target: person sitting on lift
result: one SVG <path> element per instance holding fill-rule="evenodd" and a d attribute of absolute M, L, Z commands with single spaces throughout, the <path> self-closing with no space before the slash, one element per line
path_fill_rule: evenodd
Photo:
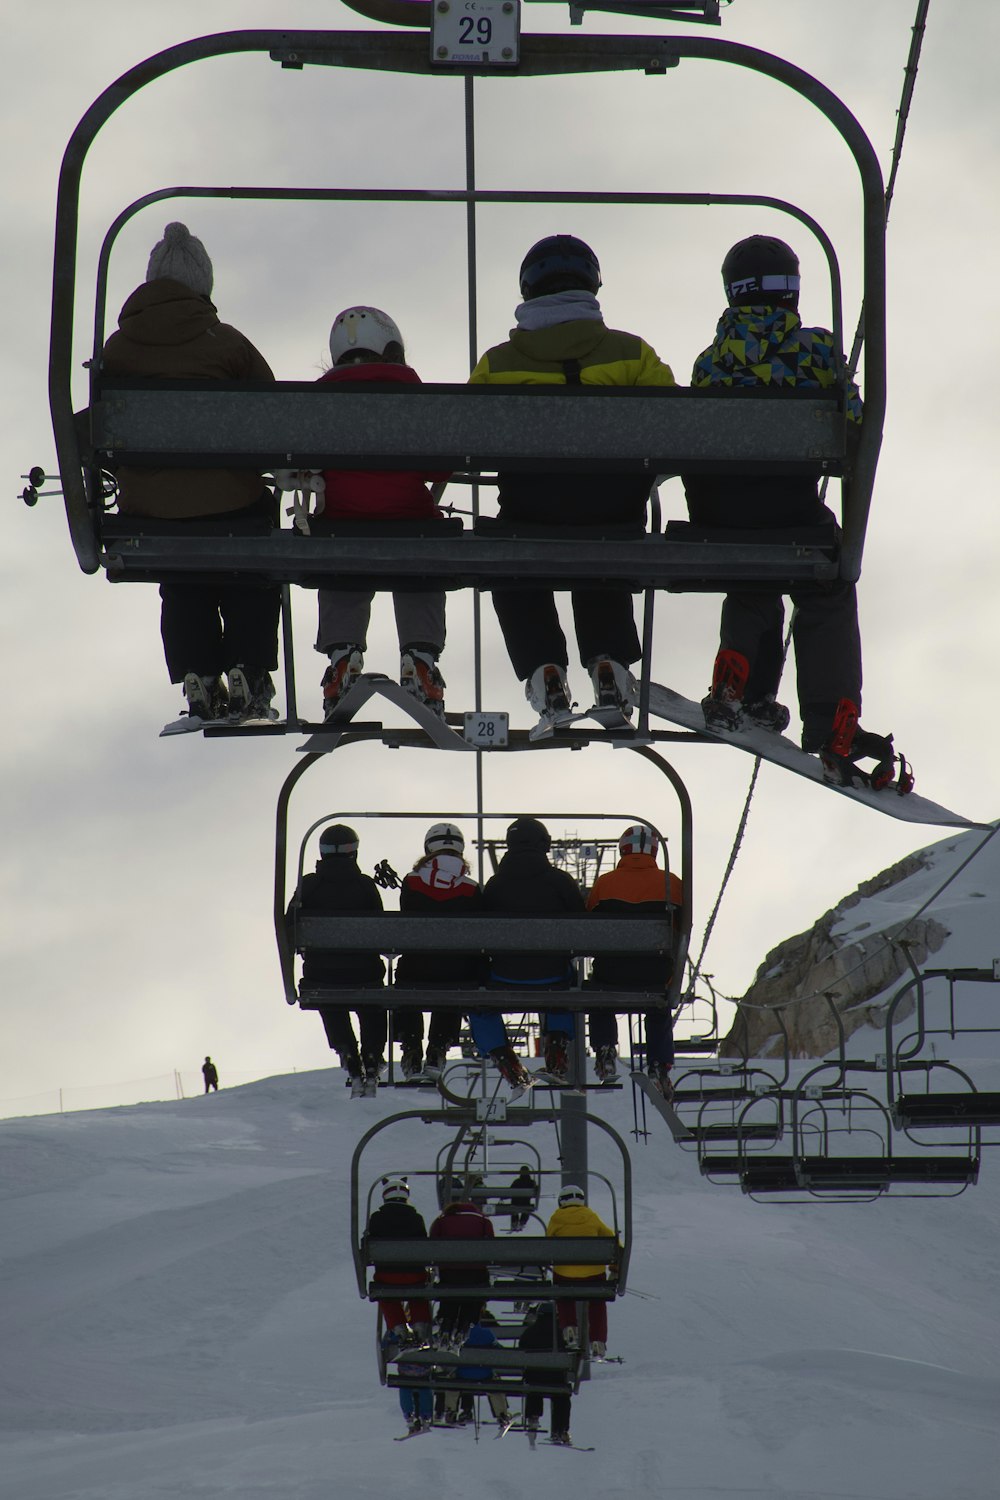
<path fill-rule="evenodd" d="M 359 840 L 356 831 L 346 825 L 336 824 L 322 828 L 319 842 L 320 858 L 313 873 L 304 875 L 286 913 L 290 941 L 294 941 L 294 917 L 296 909 L 304 914 L 331 915 L 383 912 L 382 897 L 374 881 L 359 870 L 357 863 Z M 387 1035 L 387 1010 L 384 1004 L 358 1007 L 361 1041 L 360 1049 L 351 1022 L 349 1000 L 342 1003 L 318 1005 L 330 1048 L 337 1051 L 350 1080 L 352 1097 L 375 1096 Z M 384 963 L 377 953 L 342 952 L 308 948 L 303 955 L 303 982 L 352 990 L 382 989 L 385 975 Z"/>
<path fill-rule="evenodd" d="M 375 1265 L 374 1279 L 385 1285 L 400 1289 L 398 1297 L 380 1300 L 379 1306 L 391 1341 L 382 1343 L 386 1354 L 391 1356 L 399 1348 L 415 1344 L 426 1344 L 430 1338 L 432 1317 L 430 1303 L 424 1298 L 406 1298 L 405 1289 L 428 1282 L 429 1274 L 427 1266 L 381 1267 Z M 382 1206 L 372 1214 L 367 1227 L 367 1240 L 427 1240 L 427 1230 L 423 1217 L 410 1201 L 410 1187 L 405 1177 L 384 1177 L 382 1181 Z"/>
<path fill-rule="evenodd" d="M 439 520 L 442 514 L 426 481 L 446 481 L 449 474 L 410 471 L 323 470 L 324 487 L 318 499 L 319 518 L 310 521 L 310 530 L 319 535 L 336 529 L 336 521 L 365 522 Z M 336 315 L 328 343 L 333 366 L 319 380 L 335 394 L 341 383 L 421 384 L 418 374 L 406 363 L 402 337 L 396 323 L 377 307 L 353 306 Z M 399 590 L 392 593 L 400 653 L 400 683 L 409 693 L 443 716 L 445 683 L 437 666 L 445 641 L 445 594 L 443 590 Z M 330 664 L 322 679 L 324 717 L 329 717 L 362 671 L 374 590 L 329 586 L 319 589 L 319 621 L 316 649 L 329 657 Z"/>
<path fill-rule="evenodd" d="M 567 234 L 543 238 L 529 250 L 520 267 L 521 304 L 515 310 L 516 324 L 508 341 L 486 351 L 471 374 L 471 383 L 549 385 L 673 386 L 673 372 L 639 336 L 606 327 L 596 294 L 602 283 L 598 259 L 586 242 Z M 641 535 L 651 481 L 641 476 L 500 472 L 499 517 L 504 521 L 559 527 L 613 527 L 616 534 Z M 544 720 L 556 726 L 572 718 L 567 643 L 559 621 L 551 588 L 493 590 L 493 601 L 514 671 L 525 683 L 526 698 Z M 574 589 L 571 594 L 580 659 L 591 676 L 596 706 L 617 709 L 629 718 L 636 700 L 636 683 L 628 668 L 642 656 L 630 593 L 626 588 Z"/>
<path fill-rule="evenodd" d="M 565 1184 L 558 1196 L 558 1207 L 549 1220 L 546 1231 L 547 1237 L 613 1237 L 614 1233 L 587 1204 L 584 1189 L 575 1184 Z M 553 1270 L 553 1283 L 568 1286 L 603 1285 L 607 1279 L 604 1265 L 555 1264 Z M 588 1302 L 589 1331 L 592 1357 L 604 1358 L 607 1346 L 607 1305 L 605 1301 L 596 1299 Z M 578 1302 L 561 1298 L 557 1305 L 558 1320 L 566 1346 L 571 1349 L 579 1349 Z"/>
<path fill-rule="evenodd" d="M 619 842 L 620 859 L 615 868 L 597 877 L 587 899 L 587 909 L 600 915 L 641 918 L 679 912 L 684 895 L 680 878 L 658 866 L 659 838 L 649 826 L 635 823 L 624 830 Z M 589 984 L 594 988 L 657 991 L 665 995 L 673 970 L 673 958 L 619 954 L 594 957 Z M 645 1014 L 646 1064 L 648 1075 L 658 1090 L 669 1098 L 672 1090 L 669 1074 L 675 1060 L 670 1008 L 665 1004 Z M 589 1037 L 599 1081 L 610 1082 L 617 1076 L 617 1015 L 605 1008 L 589 1014 Z"/>
<path fill-rule="evenodd" d="M 827 329 L 803 326 L 797 312 L 800 285 L 799 262 L 793 250 L 780 239 L 756 234 L 733 245 L 721 265 L 728 305 L 718 324 L 714 343 L 695 360 L 691 386 L 835 389 L 844 360 Z M 878 789 L 892 782 L 896 760 L 891 739 L 860 728 L 862 665 L 855 583 L 840 579 L 791 591 L 802 749 L 820 755 L 827 779 L 841 785 L 868 784 Z M 723 602 L 720 637 L 711 690 L 702 703 L 706 725 L 713 730 L 735 730 L 746 724 L 781 734 L 790 722 L 789 710 L 776 700 L 783 663 L 784 608 L 781 594 L 758 591 L 729 593 Z M 815 478 L 759 474 L 731 477 L 705 474 L 683 476 L 690 518 L 697 526 L 771 529 L 800 525 L 829 527 L 831 546 L 839 535 L 834 514 L 821 502 Z M 847 380 L 848 441 L 854 442 L 862 419 L 862 402 L 855 382 Z M 854 762 L 875 759 L 875 770 L 861 773 Z"/>
<path fill-rule="evenodd" d="M 404 879 L 400 891 L 400 913 L 457 917 L 479 913 L 483 896 L 464 859 L 465 837 L 456 825 L 445 822 L 430 826 L 424 839 L 424 853 Z M 407 1079 L 421 1073 L 436 1078 L 444 1069 L 449 1048 L 459 1044 L 463 1015 L 461 1007 L 442 1005 L 431 1009 L 426 1056 L 422 1061 L 423 1039 L 423 1014 L 414 1007 L 401 1007 L 397 1015 L 397 1039 L 402 1045 L 402 1073 Z M 402 953 L 395 971 L 396 986 L 456 986 L 476 989 L 482 981 L 481 960 L 477 954 L 442 952 Z"/>
<path fill-rule="evenodd" d="M 269 671 L 276 669 L 280 586 L 217 576 L 177 576 L 160 584 L 162 640 L 170 682 L 183 684 L 188 714 L 202 721 L 277 717 L 271 706 L 275 690 Z M 163 239 L 151 250 L 145 282 L 129 295 L 119 315 L 119 330 L 106 341 L 101 366 L 104 374 L 185 380 L 274 381 L 268 362 L 241 332 L 219 320 L 212 300 L 214 270 L 203 244 L 182 223 L 167 224 Z M 194 526 L 224 521 L 257 519 L 275 526 L 278 519 L 278 501 L 259 473 L 241 469 L 141 468 L 122 464 L 117 473 L 119 512 Z"/>
<path fill-rule="evenodd" d="M 483 895 L 483 910 L 515 916 L 574 914 L 585 911 L 582 892 L 569 874 L 553 865 L 547 857 L 552 841 L 546 826 L 533 817 L 520 817 L 506 831 L 507 849 L 494 876 L 486 884 Z M 565 953 L 496 953 L 489 962 L 488 986 L 529 992 L 570 988 L 575 976 L 571 958 Z M 470 1028 L 479 1051 L 493 1059 L 505 1079 L 519 1091 L 536 1081 L 517 1057 L 507 1036 L 503 1015 L 496 1011 L 470 1012 Z M 540 1017 L 544 1040 L 544 1074 L 550 1082 L 565 1083 L 568 1079 L 569 1043 L 575 1034 L 574 1016 L 567 1010 L 551 1009 Z"/>

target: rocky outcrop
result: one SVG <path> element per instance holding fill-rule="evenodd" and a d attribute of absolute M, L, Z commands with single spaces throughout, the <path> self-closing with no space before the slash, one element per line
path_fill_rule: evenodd
<path fill-rule="evenodd" d="M 926 915 L 876 930 L 866 931 L 868 924 L 833 935 L 859 901 L 893 887 L 927 865 L 927 851 L 918 851 L 863 884 L 819 920 L 811 930 L 786 940 L 766 956 L 752 985 L 740 1001 L 735 1023 L 719 1049 L 722 1057 L 774 1055 L 784 1044 L 775 1011 L 780 1006 L 792 1057 L 820 1057 L 839 1046 L 839 1028 L 830 1004 L 835 1008 L 847 1037 L 864 1025 L 878 1025 L 883 1020 L 890 993 L 911 970 L 901 940 L 919 966 L 941 947 L 949 934 L 941 923 Z"/>

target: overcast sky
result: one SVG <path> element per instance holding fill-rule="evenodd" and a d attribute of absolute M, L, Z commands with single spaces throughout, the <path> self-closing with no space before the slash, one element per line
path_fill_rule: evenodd
<path fill-rule="evenodd" d="M 157 738 L 183 705 L 162 664 L 156 591 L 79 573 L 58 498 L 29 511 L 15 497 L 29 464 L 53 465 L 46 381 L 53 211 L 59 162 L 70 132 L 95 96 L 140 59 L 191 36 L 248 27 L 364 29 L 369 25 L 335 0 L 137 6 L 127 0 L 46 0 L 8 19 L 3 121 L 5 330 L 1 616 L 9 709 L 2 756 L 4 854 L 0 1114 L 31 1108 L 63 1087 L 68 1102 L 110 1103 L 116 1084 L 194 1071 L 207 1051 L 230 1081 L 329 1061 L 319 1021 L 284 1006 L 271 923 L 274 803 L 298 743 Z M 995 397 L 991 387 L 1000 149 L 995 81 L 1000 16 L 990 0 L 935 0 L 929 24 L 889 230 L 889 406 L 861 590 L 866 728 L 895 734 L 924 794 L 983 821 L 1000 813 L 997 761 Z M 139 195 L 172 185 L 463 186 L 462 83 L 314 69 L 287 73 L 260 55 L 191 65 L 127 102 L 99 136 L 84 172 L 76 359 L 82 404 L 97 249 L 112 218 Z M 476 87 L 479 186 L 763 193 L 796 201 L 832 234 L 844 271 L 846 327 L 853 331 L 859 308 L 860 192 L 850 155 L 821 115 L 779 85 L 722 65 L 687 62 L 665 78 L 491 79 Z M 169 218 L 185 219 L 213 257 L 219 314 L 253 339 L 281 378 L 312 378 L 322 370 L 331 318 L 352 301 L 382 305 L 401 325 L 412 364 L 426 379 L 462 380 L 468 372 L 463 210 L 438 207 L 201 203 L 181 200 L 144 209 L 121 235 L 110 266 L 111 317 L 143 275 L 149 251 Z M 479 221 L 479 345 L 495 343 L 509 330 L 521 254 L 541 234 L 563 230 L 587 236 L 601 257 L 607 322 L 642 333 L 684 382 L 722 307 L 719 261 L 733 240 L 758 230 L 788 237 L 802 255 L 805 321 L 828 321 L 831 309 L 820 256 L 798 225 L 774 213 L 731 209 L 536 209 L 484 210 Z M 859 881 L 933 837 L 766 767 L 706 966 L 725 993 L 741 994 L 768 948 L 820 915 Z M 830 85 L 863 124 L 887 173 L 916 0 L 842 0 L 835 8 L 787 0 L 734 0 L 715 35 L 781 54 Z M 627 752 L 600 749 L 486 761 L 487 806 L 550 812 L 553 830 L 585 831 L 588 810 L 678 825 L 657 774 Z M 429 820 L 475 807 L 473 759 L 354 746 L 307 776 L 291 805 L 295 841 L 321 812 L 426 810 Z M 714 745 L 675 754 L 695 803 L 695 951 L 728 857 L 753 762 Z M 718 598 L 663 596 L 658 603 L 654 677 L 695 698 L 707 689 L 717 638 Z M 449 596 L 448 708 L 472 707 L 471 599 Z M 531 722 L 485 601 L 485 704 Z M 401 871 L 416 857 L 421 824 L 361 823 L 363 868 L 386 854 Z M 311 650 L 316 597 L 302 594 L 294 605 L 299 703 L 312 713 L 324 662 Z M 377 603 L 367 664 L 393 672 L 397 657 L 388 601 Z M 566 6 L 530 6 L 525 30 L 569 31 Z M 582 34 L 658 28 L 589 16 Z M 677 483 L 662 492 L 668 515 L 685 514 Z"/>

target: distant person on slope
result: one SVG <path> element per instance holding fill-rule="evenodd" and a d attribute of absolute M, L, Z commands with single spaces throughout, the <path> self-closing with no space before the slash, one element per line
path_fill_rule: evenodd
<path fill-rule="evenodd" d="M 360 1021 L 360 1047 L 351 1022 L 350 991 L 383 989 L 385 966 L 378 952 L 346 952 L 333 949 L 311 948 L 303 951 L 302 982 L 345 990 L 344 1002 L 317 1005 L 330 1048 L 337 1051 L 350 1080 L 352 1098 L 375 1095 L 387 1037 L 387 1010 L 384 1003 L 355 1006 Z M 295 913 L 321 915 L 382 913 L 382 897 L 374 881 L 359 870 L 357 862 L 359 835 L 347 825 L 335 824 L 322 828 L 319 840 L 320 858 L 313 873 L 305 875 L 286 912 L 290 943 L 295 943 Z"/>
<path fill-rule="evenodd" d="M 721 269 L 728 305 L 719 322 L 714 342 L 697 357 L 692 374 L 692 387 L 801 389 L 835 389 L 845 362 L 828 329 L 803 326 L 798 315 L 799 263 L 794 251 L 780 239 L 756 234 L 731 247 Z M 855 583 L 837 580 L 791 590 L 802 748 L 821 757 L 826 778 L 841 786 L 864 783 L 880 788 L 892 782 L 895 762 L 892 739 L 860 728 L 862 666 Z M 789 710 L 776 701 L 782 667 L 784 610 L 781 594 L 756 591 L 728 593 L 723 603 L 720 637 L 711 690 L 702 705 L 708 728 L 733 731 L 745 724 L 781 734 L 790 722 Z M 755 473 L 738 478 L 711 474 L 683 475 L 690 519 L 700 526 L 766 529 L 799 526 L 828 527 L 831 547 L 839 536 L 835 516 L 820 500 L 815 478 Z M 859 431 L 863 408 L 856 383 L 847 380 L 848 441 Z M 877 762 L 871 773 L 862 773 L 854 763 L 865 758 Z"/>
<path fill-rule="evenodd" d="M 643 919 L 672 913 L 676 919 L 684 897 L 680 878 L 657 865 L 659 838 L 649 826 L 635 823 L 624 830 L 619 841 L 620 858 L 615 869 L 598 876 L 587 899 L 587 909 L 597 915 Z M 595 956 L 589 983 L 592 988 L 657 991 L 665 996 L 673 970 L 673 959 L 620 954 Z M 670 1070 L 674 1062 L 672 1018 L 667 1004 L 645 1014 L 646 1068 L 655 1086 L 668 1098 L 671 1092 Z M 617 1015 L 604 1008 L 589 1013 L 589 1037 L 599 1081 L 608 1083 L 617 1076 Z"/>
<path fill-rule="evenodd" d="M 400 913 L 455 918 L 480 912 L 483 896 L 464 859 L 465 839 L 457 825 L 445 822 L 431 825 L 424 838 L 424 853 L 401 883 Z M 397 1040 L 402 1043 L 402 1070 L 405 1078 L 422 1073 L 435 1078 L 445 1067 L 449 1048 L 459 1044 L 463 1017 L 461 1006 L 436 1005 L 431 1008 L 426 1057 L 423 1053 L 423 1013 L 414 1007 L 402 1007 L 396 1015 Z M 395 982 L 398 986 L 446 990 L 450 986 L 476 988 L 482 981 L 482 961 L 477 954 L 438 951 L 402 953 L 396 965 Z"/>
<path fill-rule="evenodd" d="M 204 720 L 276 717 L 270 706 L 275 689 L 269 672 L 276 668 L 280 591 L 279 585 L 219 576 L 177 577 L 160 584 L 162 640 L 171 683 L 182 683 L 189 716 Z M 263 356 L 238 329 L 220 322 L 211 299 L 214 269 L 202 243 L 182 223 L 171 223 L 150 255 L 145 282 L 128 297 L 119 316 L 119 329 L 105 344 L 101 361 L 104 374 L 189 381 L 212 380 L 273 382 L 274 376 Z M 119 510 L 125 514 L 183 523 L 187 530 L 204 523 L 257 521 L 265 529 L 278 523 L 278 502 L 257 471 L 223 468 L 156 468 L 122 464 L 117 473 Z"/>
<path fill-rule="evenodd" d="M 204 1083 L 204 1091 L 207 1095 L 211 1090 L 218 1091 L 219 1083 L 219 1077 L 217 1069 L 210 1056 L 206 1056 L 202 1068 Z"/>

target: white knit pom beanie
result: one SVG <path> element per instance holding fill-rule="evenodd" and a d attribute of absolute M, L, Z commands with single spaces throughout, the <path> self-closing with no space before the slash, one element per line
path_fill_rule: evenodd
<path fill-rule="evenodd" d="M 169 278 L 180 282 L 199 295 L 211 296 L 214 278 L 212 263 L 201 241 L 192 235 L 184 224 L 175 222 L 167 225 L 162 240 L 155 245 L 150 255 L 146 276 L 147 282 L 160 278 Z"/>

